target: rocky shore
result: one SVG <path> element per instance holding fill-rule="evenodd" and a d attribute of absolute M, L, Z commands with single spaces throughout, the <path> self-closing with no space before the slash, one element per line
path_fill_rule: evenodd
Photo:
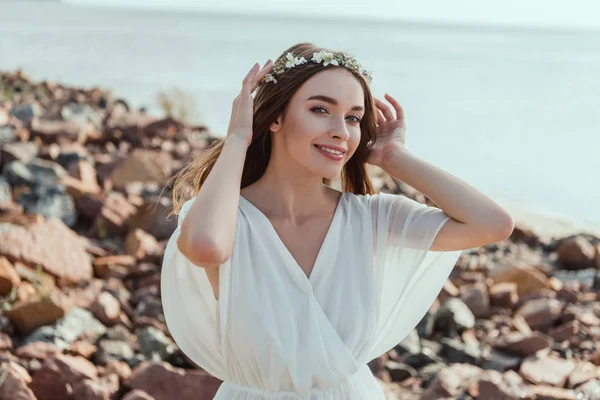
<path fill-rule="evenodd" d="M 161 190 L 175 172 L 206 149 L 215 139 L 209 129 L 131 109 L 125 101 L 104 90 L 74 88 L 51 82 L 34 82 L 19 72 L 0 72 L 0 367 L 0 400 L 193 399 L 212 399 L 221 382 L 195 366 L 177 349 L 165 325 L 160 299 L 160 263 L 166 242 L 176 225 L 176 218 L 168 215 L 171 205 L 168 191 Z M 589 233 L 544 237 L 520 223 L 507 241 L 465 251 L 434 305 L 409 337 L 389 352 L 369 364 L 390 399 L 600 399 L 600 238 Z M 371 170 L 379 190 L 404 194 L 420 202 L 428 202 L 422 195 L 375 169 Z"/>

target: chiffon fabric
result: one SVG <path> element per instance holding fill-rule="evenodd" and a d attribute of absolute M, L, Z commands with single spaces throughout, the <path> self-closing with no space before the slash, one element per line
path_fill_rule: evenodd
<path fill-rule="evenodd" d="M 384 394 L 366 363 L 395 347 L 414 328 L 430 307 L 456 263 L 461 251 L 439 252 L 430 250 L 435 237 L 450 217 L 439 208 L 427 206 L 401 195 L 382 193 L 364 196 L 343 191 L 309 278 L 302 270 L 285 246 L 267 217 L 251 202 L 240 195 L 232 257 L 219 267 L 219 301 L 215 296 L 204 269 L 193 264 L 178 250 L 176 242 L 182 222 L 195 199 L 187 201 L 179 214 L 178 225 L 166 246 L 161 275 L 161 292 L 164 314 L 168 328 L 179 347 L 192 361 L 223 382 L 215 396 L 217 400 L 255 400 L 262 399 L 295 400 L 344 400 L 385 399 Z"/>

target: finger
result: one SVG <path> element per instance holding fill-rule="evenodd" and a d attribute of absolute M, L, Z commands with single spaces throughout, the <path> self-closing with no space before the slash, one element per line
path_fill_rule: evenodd
<path fill-rule="evenodd" d="M 274 65 L 273 61 L 269 59 L 267 62 L 260 71 L 258 71 L 253 79 L 251 88 L 251 92 L 253 92 L 266 75 L 272 71 Z"/>
<path fill-rule="evenodd" d="M 395 119 L 395 117 L 392 112 L 388 105 L 378 99 L 375 99 L 377 107 L 382 111 L 387 121 L 390 121 Z"/>
<path fill-rule="evenodd" d="M 259 63 L 255 63 L 251 69 L 244 78 L 242 84 L 242 92 L 246 92 L 250 91 L 252 79 L 254 77 L 260 66 L 260 64 Z"/>
<path fill-rule="evenodd" d="M 379 109 L 377 109 L 377 123 L 380 124 L 384 122 L 386 122 L 386 120 L 381 110 Z"/>
<path fill-rule="evenodd" d="M 400 105 L 399 102 L 390 95 L 386 93 L 385 96 L 387 100 L 391 103 L 395 110 L 396 111 L 397 119 L 402 120 L 404 119 L 404 114 L 403 109 Z"/>

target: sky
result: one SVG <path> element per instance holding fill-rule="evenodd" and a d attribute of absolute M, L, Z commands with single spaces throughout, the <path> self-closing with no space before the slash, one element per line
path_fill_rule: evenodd
<path fill-rule="evenodd" d="M 68 3 L 83 5 L 94 5 L 167 9 L 269 14 L 299 14 L 309 16 L 361 17 L 405 20 L 419 22 L 432 22 L 503 25 L 518 26 L 593 29 L 600 29 L 600 1 L 596 0 L 420 0 L 323 0 L 223 0 L 219 1 L 193 0 L 63 0 Z"/>

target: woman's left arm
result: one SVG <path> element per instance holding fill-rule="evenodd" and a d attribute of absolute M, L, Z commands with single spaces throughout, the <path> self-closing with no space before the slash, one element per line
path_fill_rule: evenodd
<path fill-rule="evenodd" d="M 409 185 L 429 198 L 451 218 L 439 232 L 431 248 L 435 251 L 447 251 L 468 249 L 504 240 L 509 237 L 514 228 L 514 222 L 511 216 L 497 204 L 489 198 L 464 181 L 412 154 L 406 147 L 399 145 L 387 151 L 380 167 L 390 175 Z"/>
<path fill-rule="evenodd" d="M 511 216 L 501 207 L 469 184 L 416 156 L 407 149 L 405 144 L 406 126 L 403 110 L 398 101 L 386 93 L 386 99 L 393 105 L 396 116 L 387 104 L 375 98 L 377 113 L 377 139 L 369 154 L 367 162 L 378 166 L 392 176 L 404 182 L 428 197 L 448 215 L 452 218 L 446 222 L 434 240 L 431 250 L 438 251 L 449 251 L 469 249 L 504 240 L 510 236 L 514 228 L 514 222 Z"/>

